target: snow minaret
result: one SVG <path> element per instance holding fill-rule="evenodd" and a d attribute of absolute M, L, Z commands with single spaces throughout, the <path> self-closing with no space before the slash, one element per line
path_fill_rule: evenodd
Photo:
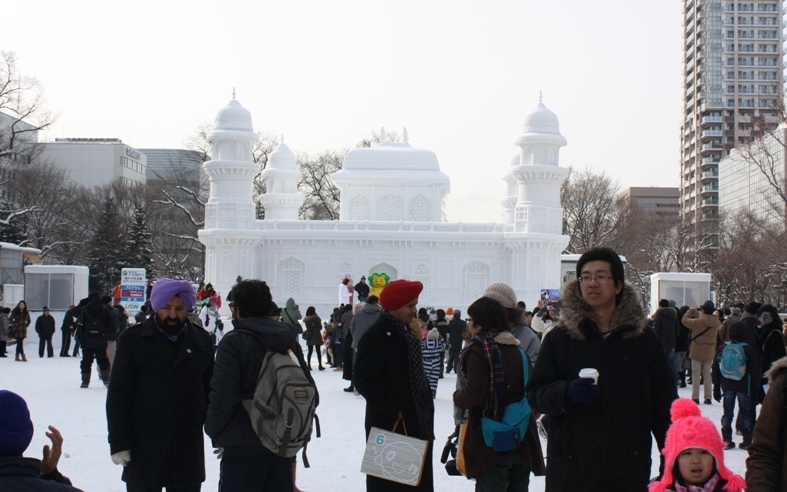
<path fill-rule="evenodd" d="M 216 290 L 226 298 L 237 276 L 256 278 L 254 271 L 254 248 L 261 242 L 253 233 L 256 226 L 255 205 L 252 196 L 254 178 L 260 169 L 260 165 L 252 161 L 252 147 L 260 139 L 253 129 L 251 115 L 236 99 L 233 89 L 233 99 L 217 113 L 213 130 L 209 133 L 208 138 L 212 146 L 212 159 L 202 166 L 209 179 L 210 185 L 209 199 L 205 207 L 205 226 L 199 233 L 200 240 L 205 246 L 205 264 L 204 277 L 207 282 L 212 282 Z"/>
<path fill-rule="evenodd" d="M 526 116 L 521 134 L 515 138 L 514 144 L 520 147 L 520 159 L 518 165 L 512 165 L 508 170 L 517 183 L 517 198 L 514 213 L 514 231 L 521 233 L 529 232 L 555 234 L 562 234 L 562 209 L 560 203 L 560 191 L 562 183 L 566 177 L 568 170 L 559 166 L 559 149 L 568 143 L 560 132 L 558 117 L 540 101 L 535 109 Z"/>
<path fill-rule="evenodd" d="M 260 139 L 253 129 L 251 115 L 234 97 L 233 90 L 233 99 L 217 113 L 213 130 L 209 133 L 208 138 L 212 146 L 212 159 L 204 164 L 204 170 L 210 180 L 210 197 L 205 208 L 205 229 L 250 229 L 254 227 L 255 207 L 252 197 L 253 179 L 259 170 L 259 165 L 252 161 L 252 145 Z"/>
<path fill-rule="evenodd" d="M 535 109 L 526 116 L 521 133 L 513 141 L 520 149 L 512 156 L 507 173 L 503 177 L 507 184 L 507 196 L 501 200 L 506 214 L 507 226 L 505 235 L 507 247 L 512 250 L 512 286 L 523 299 L 531 300 L 540 298 L 541 289 L 559 289 L 562 284 L 561 275 L 561 254 L 570 239 L 562 233 L 562 209 L 560 203 L 560 190 L 568 170 L 559 166 L 559 149 L 567 144 L 566 139 L 560 134 L 558 118 L 539 101 Z M 513 218 L 509 214 L 513 207 Z"/>
<path fill-rule="evenodd" d="M 265 208 L 265 220 L 277 219 L 282 220 L 298 220 L 298 212 L 306 198 L 297 190 L 298 182 L 303 177 L 297 166 L 297 161 L 295 155 L 284 142 L 283 139 L 275 151 L 271 153 L 266 167 L 262 174 L 266 184 L 266 193 L 259 196 L 259 203 Z"/>

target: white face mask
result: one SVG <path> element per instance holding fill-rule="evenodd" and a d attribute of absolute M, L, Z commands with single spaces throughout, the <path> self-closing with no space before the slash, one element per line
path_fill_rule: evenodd
<path fill-rule="evenodd" d="M 763 312 L 760 318 L 761 323 L 761 327 L 769 324 L 773 322 L 773 318 L 769 312 Z"/>

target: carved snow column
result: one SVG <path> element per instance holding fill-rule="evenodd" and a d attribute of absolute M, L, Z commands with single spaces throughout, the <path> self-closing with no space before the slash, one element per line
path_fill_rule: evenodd
<path fill-rule="evenodd" d="M 554 289 L 560 287 L 560 255 L 568 243 L 569 237 L 562 235 L 562 209 L 560 203 L 561 186 L 569 171 L 559 166 L 559 149 L 567 144 L 566 139 L 560 134 L 557 116 L 540 103 L 525 119 L 522 133 L 515 138 L 514 142 L 519 148 L 519 163 L 514 158 L 508 171 L 516 183 L 516 201 L 513 220 L 513 232 L 507 235 L 507 245 L 512 251 L 513 281 L 512 286 L 528 305 L 533 305 L 539 300 L 540 289 Z"/>
<path fill-rule="evenodd" d="M 252 147 L 259 139 L 252 126 L 251 114 L 234 99 L 217 114 L 214 128 L 207 137 L 212 145 L 212 160 L 205 163 L 204 168 L 210 182 L 210 197 L 205 209 L 205 229 L 242 229 L 249 230 L 254 228 L 255 214 L 255 206 L 252 198 L 253 180 L 259 169 L 260 165 L 252 161 Z"/>
<path fill-rule="evenodd" d="M 298 170 L 296 156 L 284 143 L 283 139 L 278 147 L 270 156 L 266 168 L 261 174 L 266 183 L 266 193 L 259 196 L 259 203 L 265 208 L 265 220 L 298 220 L 299 211 L 306 197 L 298 191 L 298 183 L 303 174 Z"/>
<path fill-rule="evenodd" d="M 521 148 L 521 157 L 519 165 L 510 167 L 510 172 L 517 183 L 517 201 L 514 213 L 514 231 L 522 233 L 530 232 L 554 234 L 562 234 L 562 209 L 560 205 L 560 191 L 562 183 L 568 174 L 568 170 L 559 166 L 559 149 L 567 144 L 566 139 L 560 134 L 558 118 L 539 101 L 537 108 L 526 118 L 522 133 L 514 139 L 514 144 Z"/>

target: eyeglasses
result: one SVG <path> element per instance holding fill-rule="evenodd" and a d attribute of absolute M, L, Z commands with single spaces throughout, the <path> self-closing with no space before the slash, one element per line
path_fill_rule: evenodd
<path fill-rule="evenodd" d="M 464 320 L 468 323 L 473 322 L 473 318 L 472 317 L 468 317 Z"/>
<path fill-rule="evenodd" d="M 579 279 L 580 283 L 589 284 L 594 280 L 601 284 L 613 280 L 613 277 L 609 275 L 582 275 Z"/>

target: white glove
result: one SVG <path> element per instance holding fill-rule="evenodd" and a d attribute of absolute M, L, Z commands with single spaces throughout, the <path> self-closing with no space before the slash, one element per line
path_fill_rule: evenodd
<path fill-rule="evenodd" d="M 130 451 L 126 450 L 112 455 L 111 458 L 114 464 L 118 465 L 127 466 L 131 459 L 130 456 Z"/>

